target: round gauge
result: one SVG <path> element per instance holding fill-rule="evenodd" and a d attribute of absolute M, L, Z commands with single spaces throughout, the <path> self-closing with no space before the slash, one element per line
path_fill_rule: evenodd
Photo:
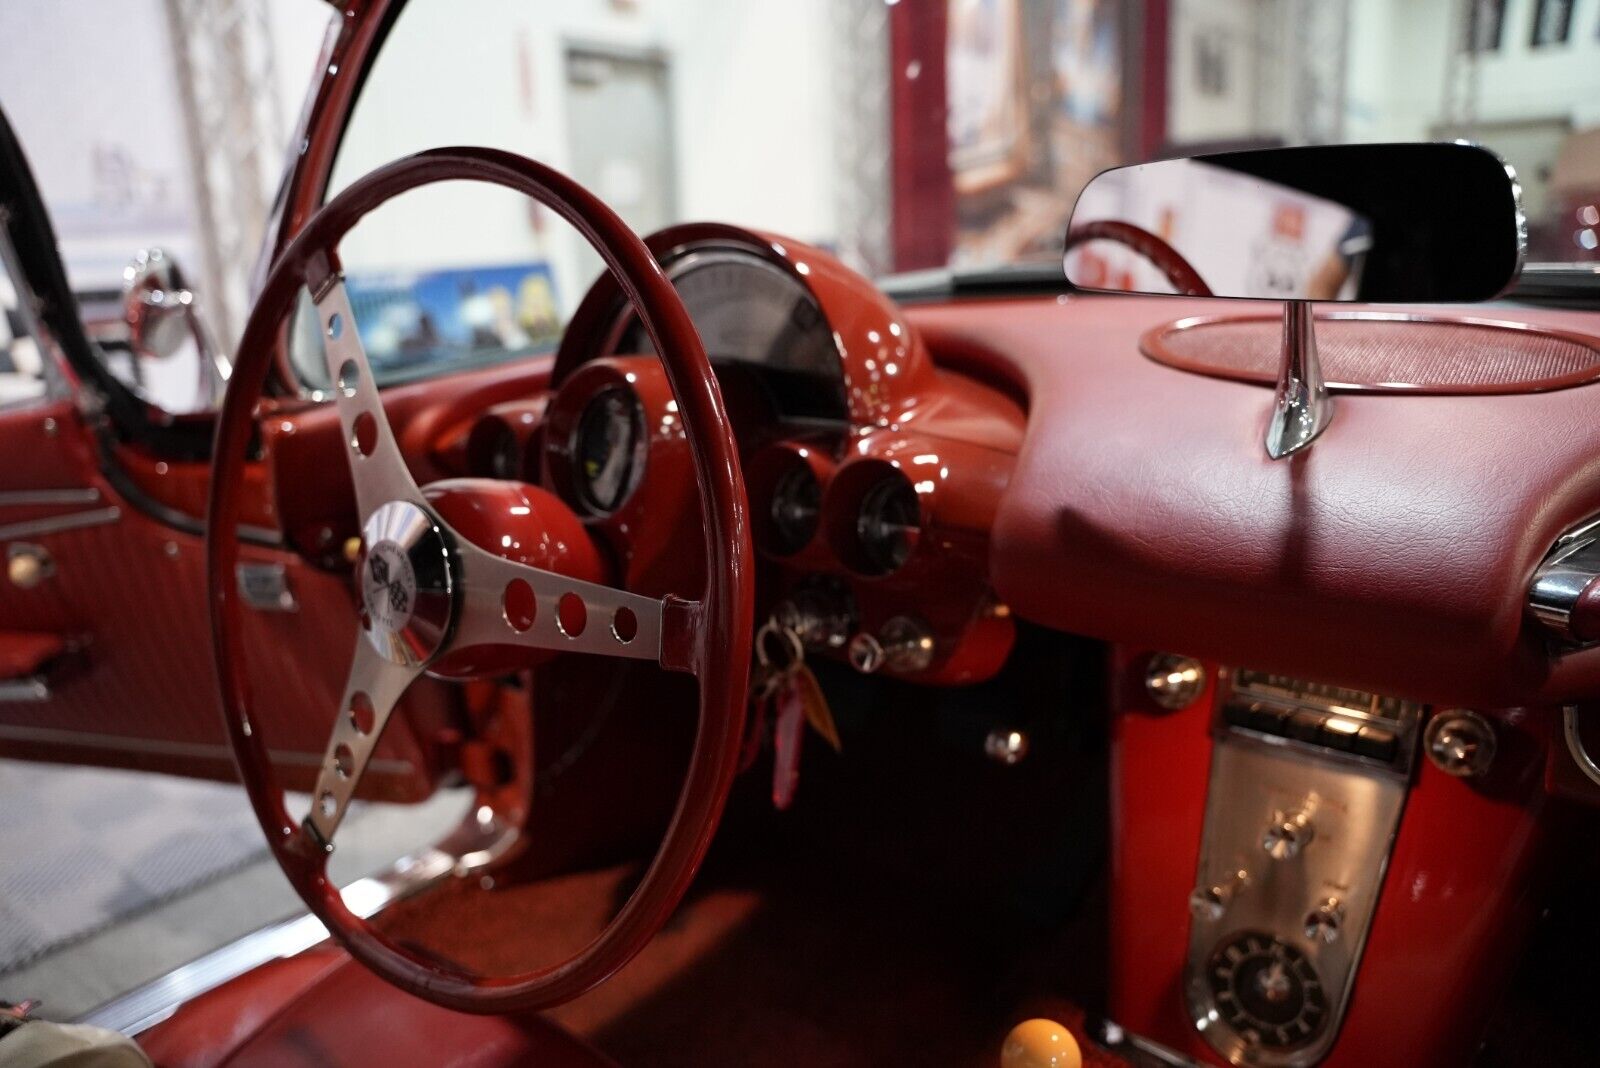
<path fill-rule="evenodd" d="M 466 447 L 468 467 L 474 475 L 504 480 L 519 478 L 522 473 L 522 445 L 512 428 L 499 418 L 489 416 L 480 420 L 470 431 Z"/>
<path fill-rule="evenodd" d="M 624 501 L 636 482 L 643 465 L 643 453 L 646 442 L 643 410 L 632 391 L 620 386 L 602 390 L 591 399 L 580 414 L 571 447 L 574 487 L 581 504 L 592 513 L 604 515 L 615 511 Z"/>
<path fill-rule="evenodd" d="M 1313 965 L 1302 951 L 1264 933 L 1246 931 L 1221 944 L 1209 961 L 1206 979 L 1220 1018 L 1251 1046 L 1281 1050 L 1302 1045 L 1317 1037 L 1330 1018 L 1327 997 Z"/>
<path fill-rule="evenodd" d="M 771 536 L 770 551 L 780 555 L 788 555 L 797 552 L 810 542 L 818 527 L 822 490 L 815 473 L 806 462 L 798 462 L 789 467 L 776 481 L 770 502 Z"/>
<path fill-rule="evenodd" d="M 841 421 L 848 417 L 842 364 L 832 330 L 817 302 L 797 277 L 752 251 L 724 246 L 694 249 L 667 264 L 667 274 L 685 304 L 713 365 L 739 364 L 757 370 L 780 416 Z M 631 317 L 612 350 L 619 353 L 653 353 L 653 346 L 636 317 Z"/>
<path fill-rule="evenodd" d="M 921 523 L 921 508 L 916 492 L 903 476 L 895 473 L 873 484 L 862 497 L 856 520 L 856 535 L 860 551 L 869 573 L 881 575 L 895 571 L 905 564 L 917 544 Z"/>

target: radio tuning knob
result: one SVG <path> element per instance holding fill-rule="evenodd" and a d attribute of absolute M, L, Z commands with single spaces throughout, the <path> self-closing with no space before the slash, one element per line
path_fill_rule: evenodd
<path fill-rule="evenodd" d="M 1280 861 L 1295 858 L 1314 837 L 1314 829 L 1309 811 L 1303 806 L 1290 813 L 1278 812 L 1265 830 L 1262 839 L 1262 848 L 1272 859 Z"/>

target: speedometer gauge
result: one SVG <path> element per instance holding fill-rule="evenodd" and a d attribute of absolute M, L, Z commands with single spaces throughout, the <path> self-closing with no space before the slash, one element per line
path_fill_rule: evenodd
<path fill-rule="evenodd" d="M 635 483 L 641 467 L 645 438 L 643 411 L 637 399 L 629 389 L 618 387 L 601 391 L 588 402 L 579 418 L 573 439 L 574 486 L 583 505 L 595 514 L 609 514 L 622 504 Z"/>
<path fill-rule="evenodd" d="M 824 313 L 801 281 L 785 269 L 746 249 L 719 246 L 698 248 L 669 262 L 665 271 L 681 297 L 701 337 L 713 366 L 736 364 L 755 370 L 781 417 L 842 421 L 847 418 L 845 386 L 839 352 Z M 636 318 L 630 318 L 614 349 L 619 353 L 650 353 L 654 349 Z"/>

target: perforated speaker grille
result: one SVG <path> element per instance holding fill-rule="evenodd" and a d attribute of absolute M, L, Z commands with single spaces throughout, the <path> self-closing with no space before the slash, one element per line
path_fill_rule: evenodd
<path fill-rule="evenodd" d="M 1534 392 L 1571 387 L 1600 379 L 1600 338 L 1506 321 L 1467 317 L 1451 318 L 1364 312 L 1317 316 L 1316 337 L 1324 377 L 1330 388 L 1345 391 L 1405 391 L 1441 394 Z M 1283 343 L 1282 322 L 1277 316 L 1199 317 L 1175 321 L 1147 332 L 1140 343 L 1146 356 L 1158 362 L 1195 373 L 1269 384 L 1275 382 Z"/>

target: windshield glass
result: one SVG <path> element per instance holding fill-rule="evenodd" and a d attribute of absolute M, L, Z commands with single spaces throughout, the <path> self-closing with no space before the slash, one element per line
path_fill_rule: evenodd
<path fill-rule="evenodd" d="M 1468 139 L 1484 143 L 1517 169 L 1529 219 L 1530 263 L 1600 262 L 1600 10 L 1565 2 L 1161 0 L 838 0 L 800 4 L 667 0 L 566 4 L 484 0 L 467 19 L 448 0 L 409 0 L 376 60 L 337 157 L 331 191 L 400 154 L 446 144 L 487 144 L 535 157 L 575 176 L 644 233 L 681 220 L 725 220 L 818 244 L 872 276 L 932 268 L 986 269 L 1059 262 L 1065 225 L 1080 189 L 1099 171 L 1128 162 L 1208 151 L 1314 143 Z M 600 267 L 576 233 L 513 195 L 479 188 L 431 188 L 408 195 L 367 219 L 349 241 L 344 258 L 375 360 L 399 373 L 444 358 L 486 358 L 548 346 Z"/>
<path fill-rule="evenodd" d="M 872 277 L 939 267 L 976 271 L 1059 264 L 1065 223 L 1082 186 L 1107 167 L 1177 155 L 1293 144 L 1468 139 L 1487 145 L 1517 170 L 1528 215 L 1529 264 L 1600 264 L 1600 8 L 1588 0 L 815 0 L 791 3 L 691 0 L 408 0 L 374 58 L 334 163 L 331 191 L 404 153 L 443 145 L 486 144 L 534 157 L 576 177 L 644 233 L 686 219 L 729 221 L 820 245 Z M 112 299 L 130 256 L 158 244 L 182 261 L 223 347 L 231 349 L 249 306 L 251 274 L 286 146 L 334 8 L 317 0 L 281 0 L 229 32 L 173 34 L 159 0 L 78 0 L 70 16 L 45 0 L 0 4 L 0 96 L 36 168 L 75 287 Z M 392 376 L 426 373 L 438 361 L 489 360 L 549 347 L 600 267 L 566 225 L 515 196 L 475 187 L 426 189 L 382 209 L 351 235 L 344 256 L 375 359 Z M 309 342 L 294 347 L 309 383 L 319 363 Z M 125 92 L 128 66 L 154 71 L 135 93 Z"/>

